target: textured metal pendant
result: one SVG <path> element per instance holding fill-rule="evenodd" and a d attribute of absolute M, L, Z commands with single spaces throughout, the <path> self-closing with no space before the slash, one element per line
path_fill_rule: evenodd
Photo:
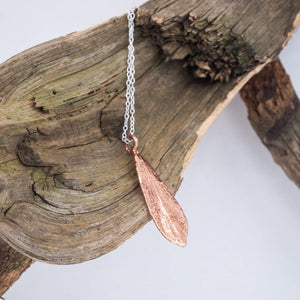
<path fill-rule="evenodd" d="M 179 246 L 184 247 L 187 241 L 188 225 L 187 220 L 182 209 L 164 182 L 160 178 L 152 166 L 142 157 L 138 151 L 138 138 L 134 135 L 130 136 L 134 143 L 133 147 L 129 149 L 127 143 L 125 147 L 127 152 L 133 155 L 135 163 L 138 179 L 149 211 L 155 224 L 163 236 L 171 242 Z"/>

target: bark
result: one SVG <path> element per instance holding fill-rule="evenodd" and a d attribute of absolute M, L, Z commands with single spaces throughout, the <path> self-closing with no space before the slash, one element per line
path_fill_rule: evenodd
<path fill-rule="evenodd" d="M 97 257 L 115 249 L 150 220 L 138 183 L 132 159 L 126 152 L 120 138 L 122 127 L 125 95 L 127 40 L 127 16 L 120 16 L 103 24 L 50 41 L 27 50 L 5 62 L 0 67 L 0 234 L 12 247 L 27 256 L 50 263 L 61 264 L 77 263 Z M 148 2 L 137 10 L 137 26 L 135 34 L 136 60 L 136 133 L 139 138 L 140 152 L 156 169 L 160 176 L 168 185 L 173 193 L 178 189 L 185 169 L 197 144 L 209 127 L 243 85 L 270 60 L 276 57 L 289 38 L 299 20 L 299 1 L 266 0 L 262 1 L 168 1 L 158 0 Z"/>
<path fill-rule="evenodd" d="M 294 90 L 289 77 L 286 73 L 279 59 L 277 59 L 270 63 L 259 73 L 250 79 L 241 91 L 241 95 L 248 109 L 248 117 L 254 129 L 261 140 L 271 153 L 275 161 L 280 165 L 291 180 L 293 180 L 300 188 L 300 109 L 299 100 Z"/>

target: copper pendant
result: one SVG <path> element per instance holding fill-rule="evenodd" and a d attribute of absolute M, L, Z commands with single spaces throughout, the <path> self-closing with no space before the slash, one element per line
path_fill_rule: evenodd
<path fill-rule="evenodd" d="M 171 242 L 182 247 L 186 246 L 188 230 L 188 225 L 187 220 L 182 209 L 166 185 L 159 177 L 154 169 L 140 154 L 137 148 L 138 146 L 138 138 L 134 135 L 130 136 L 134 143 L 133 147 L 129 149 L 127 144 L 125 145 L 126 151 L 134 156 L 135 165 L 138 178 L 140 185 L 142 191 L 149 211 L 155 224 L 163 236 Z"/>

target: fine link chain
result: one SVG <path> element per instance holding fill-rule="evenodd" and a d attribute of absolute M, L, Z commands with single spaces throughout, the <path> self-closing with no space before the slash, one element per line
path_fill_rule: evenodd
<path fill-rule="evenodd" d="M 135 98 L 134 94 L 135 90 L 134 83 L 135 85 L 135 76 L 134 78 L 135 72 L 134 61 L 135 61 L 133 41 L 134 43 L 134 21 L 135 17 L 134 8 L 132 8 L 127 15 L 128 22 L 129 42 L 128 47 L 127 70 L 127 75 L 126 88 L 127 86 L 126 95 L 126 99 L 125 108 L 124 121 L 122 137 L 122 141 L 128 145 L 132 140 L 127 137 L 128 126 L 128 122 L 130 119 L 130 127 L 129 132 L 132 136 L 135 132 L 135 120 L 134 116 L 135 110 L 134 106 L 135 102 Z"/>

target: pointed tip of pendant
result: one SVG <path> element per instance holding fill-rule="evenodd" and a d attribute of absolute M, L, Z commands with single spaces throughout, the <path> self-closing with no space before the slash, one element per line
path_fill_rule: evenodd
<path fill-rule="evenodd" d="M 173 242 L 174 244 L 183 248 L 186 247 L 187 243 L 187 240 L 186 239 L 184 240 Z"/>
<path fill-rule="evenodd" d="M 176 245 L 183 248 L 186 247 L 187 243 L 187 233 L 183 233 L 179 236 L 176 237 L 178 238 L 171 237 L 173 238 L 167 237 L 165 236 L 167 240 L 168 240 L 175 245 Z"/>
<path fill-rule="evenodd" d="M 175 236 L 168 240 L 170 240 L 170 241 L 178 246 L 182 247 L 182 248 L 186 247 L 187 243 L 188 233 L 188 225 L 186 217 L 185 217 L 183 213 L 184 221 L 185 222 L 181 223 L 181 230 L 178 230 L 176 238 Z"/>
<path fill-rule="evenodd" d="M 175 245 L 183 248 L 186 247 L 187 243 L 187 238 L 188 234 L 186 230 L 178 232 L 175 234 L 166 234 L 166 232 L 162 232 L 161 230 L 161 234 L 170 242 Z"/>
<path fill-rule="evenodd" d="M 188 229 L 187 221 L 184 215 L 185 221 L 186 222 L 181 223 L 180 230 L 177 230 L 175 234 L 173 231 L 173 234 L 165 234 L 165 232 L 161 232 L 164 237 L 169 241 L 174 244 L 183 248 L 187 246 Z"/>

